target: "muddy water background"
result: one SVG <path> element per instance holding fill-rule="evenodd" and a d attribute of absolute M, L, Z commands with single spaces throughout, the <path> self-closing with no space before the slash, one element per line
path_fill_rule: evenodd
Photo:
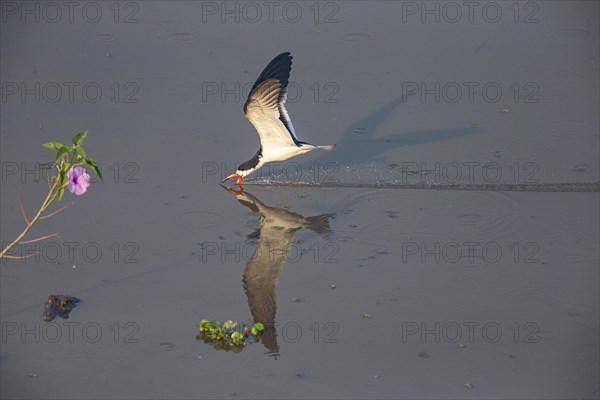
<path fill-rule="evenodd" d="M 335 213 L 328 236 L 301 228 L 292 236 L 288 259 L 271 281 L 276 292 L 277 356 L 261 343 L 251 344 L 240 354 L 218 352 L 195 339 L 197 322 L 204 318 L 250 321 L 252 317 L 242 279 L 260 228 L 259 215 L 216 184 L 237 164 L 252 156 L 259 142 L 242 113 L 244 85 L 251 83 L 270 59 L 284 50 L 295 56 L 289 110 L 301 139 L 318 144 L 339 143 L 335 151 L 291 160 L 256 177 L 258 182 L 442 183 L 596 183 L 600 179 L 598 156 L 598 4 L 594 2 L 532 2 L 510 9 L 511 3 L 495 3 L 503 12 L 495 24 L 477 8 L 470 22 L 467 8 L 454 24 L 452 10 L 421 22 L 421 3 L 364 2 L 298 3 L 302 16 L 277 8 L 271 23 L 265 6 L 260 20 L 240 3 L 240 22 L 203 2 L 122 2 L 116 21 L 111 3 L 97 3 L 103 14 L 97 23 L 88 22 L 77 8 L 71 23 L 65 7 L 57 23 L 45 22 L 40 2 L 40 22 L 11 8 L 2 8 L 0 63 L 3 87 L 0 150 L 2 161 L 1 242 L 11 241 L 22 228 L 18 195 L 23 190 L 25 209 L 34 211 L 46 185 L 24 171 L 50 159 L 40 144 L 90 129 L 86 150 L 104 166 L 105 182 L 93 185 L 84 197 L 65 196 L 76 204 L 56 218 L 41 222 L 31 235 L 62 234 L 41 246 L 39 257 L 1 263 L 1 393 L 3 398 L 243 397 L 466 398 L 598 398 L 598 193 L 481 192 L 246 186 L 246 190 L 267 206 L 307 216 Z M 82 299 L 68 321 L 41 322 L 42 305 L 49 293 L 74 295 Z M 40 83 L 39 97 L 6 92 L 23 81 L 29 89 Z M 52 88 L 42 91 L 49 82 L 57 82 L 64 90 L 57 102 Z M 103 91 L 96 101 L 93 88 L 84 94 L 81 89 L 91 83 Z M 77 82 L 71 102 L 63 82 Z M 421 85 L 434 90 L 439 81 L 438 93 L 421 96 Z M 457 101 L 454 82 L 463 90 Z M 466 85 L 475 85 L 471 100 Z"/>

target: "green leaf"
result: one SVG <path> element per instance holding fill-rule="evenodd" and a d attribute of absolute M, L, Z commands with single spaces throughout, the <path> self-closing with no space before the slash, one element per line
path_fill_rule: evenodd
<path fill-rule="evenodd" d="M 50 142 L 43 144 L 44 147 L 51 150 L 55 150 L 56 151 L 63 147 L 65 147 L 64 145 L 58 142 Z"/>
<path fill-rule="evenodd" d="M 238 323 L 231 320 L 228 320 L 223 323 L 223 328 L 229 330 L 233 330 L 238 324 Z"/>
<path fill-rule="evenodd" d="M 58 197 L 59 201 L 61 200 L 64 193 L 64 191 L 68 184 L 67 179 L 67 174 L 66 170 L 61 170 L 60 172 L 60 176 L 58 193 Z"/>
<path fill-rule="evenodd" d="M 242 333 L 238 331 L 236 331 L 231 334 L 231 339 L 233 343 L 237 343 L 242 341 L 243 339 L 244 338 Z"/>
<path fill-rule="evenodd" d="M 83 142 L 83 141 L 87 136 L 88 130 L 81 132 L 72 137 L 72 143 L 76 145 L 77 146 L 81 145 Z"/>
<path fill-rule="evenodd" d="M 60 173 L 59 178 L 60 176 L 59 185 L 60 186 L 64 186 L 69 182 L 66 182 L 67 171 L 65 170 L 61 170 Z"/>
<path fill-rule="evenodd" d="M 89 166 L 98 176 L 101 180 L 103 180 L 100 168 L 99 167 L 94 160 L 88 157 L 84 157 L 83 163 Z"/>
<path fill-rule="evenodd" d="M 257 336 L 261 334 L 264 330 L 265 329 L 263 324 L 261 323 L 256 323 L 252 326 L 251 333 L 252 335 Z"/>
<path fill-rule="evenodd" d="M 83 158 L 85 159 L 86 158 L 86 154 L 82 147 L 77 146 L 76 148 L 75 146 L 75 151 Z"/>
<path fill-rule="evenodd" d="M 200 324 L 200 331 L 202 332 L 206 332 L 210 331 L 211 327 L 211 322 L 205 319 L 203 319 Z"/>
<path fill-rule="evenodd" d="M 61 200 L 64 193 L 65 187 L 67 186 L 61 186 L 58 191 L 58 198 L 59 202 Z"/>
<path fill-rule="evenodd" d="M 58 149 L 54 162 L 54 163 L 58 163 L 58 162 L 62 157 L 62 156 L 70 151 L 70 148 L 66 146 L 63 146 L 59 149 Z"/>

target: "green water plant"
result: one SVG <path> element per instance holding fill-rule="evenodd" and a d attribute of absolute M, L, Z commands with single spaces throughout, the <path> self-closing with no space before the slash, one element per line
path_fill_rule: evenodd
<path fill-rule="evenodd" d="M 200 334 L 195 338 L 212 345 L 214 349 L 227 351 L 240 352 L 247 344 L 250 339 L 254 339 L 254 341 L 258 341 L 266 327 L 261 323 L 255 323 L 251 326 L 247 326 L 231 320 L 227 320 L 223 322 L 216 320 L 210 320 L 203 319 L 198 325 Z"/>
<path fill-rule="evenodd" d="M 78 196 L 83 195 L 90 185 L 90 176 L 87 172 L 88 167 L 102 180 L 101 170 L 95 161 L 87 155 L 82 146 L 83 142 L 87 136 L 88 130 L 73 135 L 70 146 L 57 142 L 50 142 L 43 144 L 44 147 L 55 152 L 54 160 L 45 174 L 49 191 L 36 214 L 30 219 L 23 208 L 22 193 L 20 199 L 20 206 L 22 217 L 27 225 L 20 235 L 0 252 L 0 258 L 19 258 L 28 257 L 36 253 L 19 256 L 7 254 L 14 246 L 37 242 L 57 236 L 58 233 L 48 235 L 27 241 L 23 240 L 37 221 L 49 218 L 69 207 L 72 203 L 44 216 L 44 213 L 55 200 L 61 200 L 66 189 Z M 53 174 L 49 173 L 50 170 L 55 170 Z"/>

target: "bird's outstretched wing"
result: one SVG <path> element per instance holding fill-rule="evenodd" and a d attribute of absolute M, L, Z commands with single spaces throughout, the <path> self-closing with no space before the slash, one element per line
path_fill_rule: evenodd
<path fill-rule="evenodd" d="M 299 145 L 304 144 L 297 137 L 285 106 L 290 73 L 293 58 L 288 51 L 275 57 L 264 69 L 254 84 L 244 107 L 244 113 L 257 131 L 263 148 L 267 148 L 271 146 L 280 146 Z"/>

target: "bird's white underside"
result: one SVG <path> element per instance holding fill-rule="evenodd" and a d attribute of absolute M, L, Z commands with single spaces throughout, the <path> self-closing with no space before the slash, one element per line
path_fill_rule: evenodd
<path fill-rule="evenodd" d="M 248 170 L 238 170 L 237 173 L 242 176 L 245 177 L 251 174 L 266 164 L 274 162 L 283 161 L 295 156 L 303 154 L 318 148 L 318 147 L 309 144 L 303 145 L 299 147 L 294 144 L 293 146 L 280 146 L 274 147 L 268 152 L 264 150 L 266 144 L 262 143 L 263 147 L 263 157 L 261 157 L 256 167 Z"/>

